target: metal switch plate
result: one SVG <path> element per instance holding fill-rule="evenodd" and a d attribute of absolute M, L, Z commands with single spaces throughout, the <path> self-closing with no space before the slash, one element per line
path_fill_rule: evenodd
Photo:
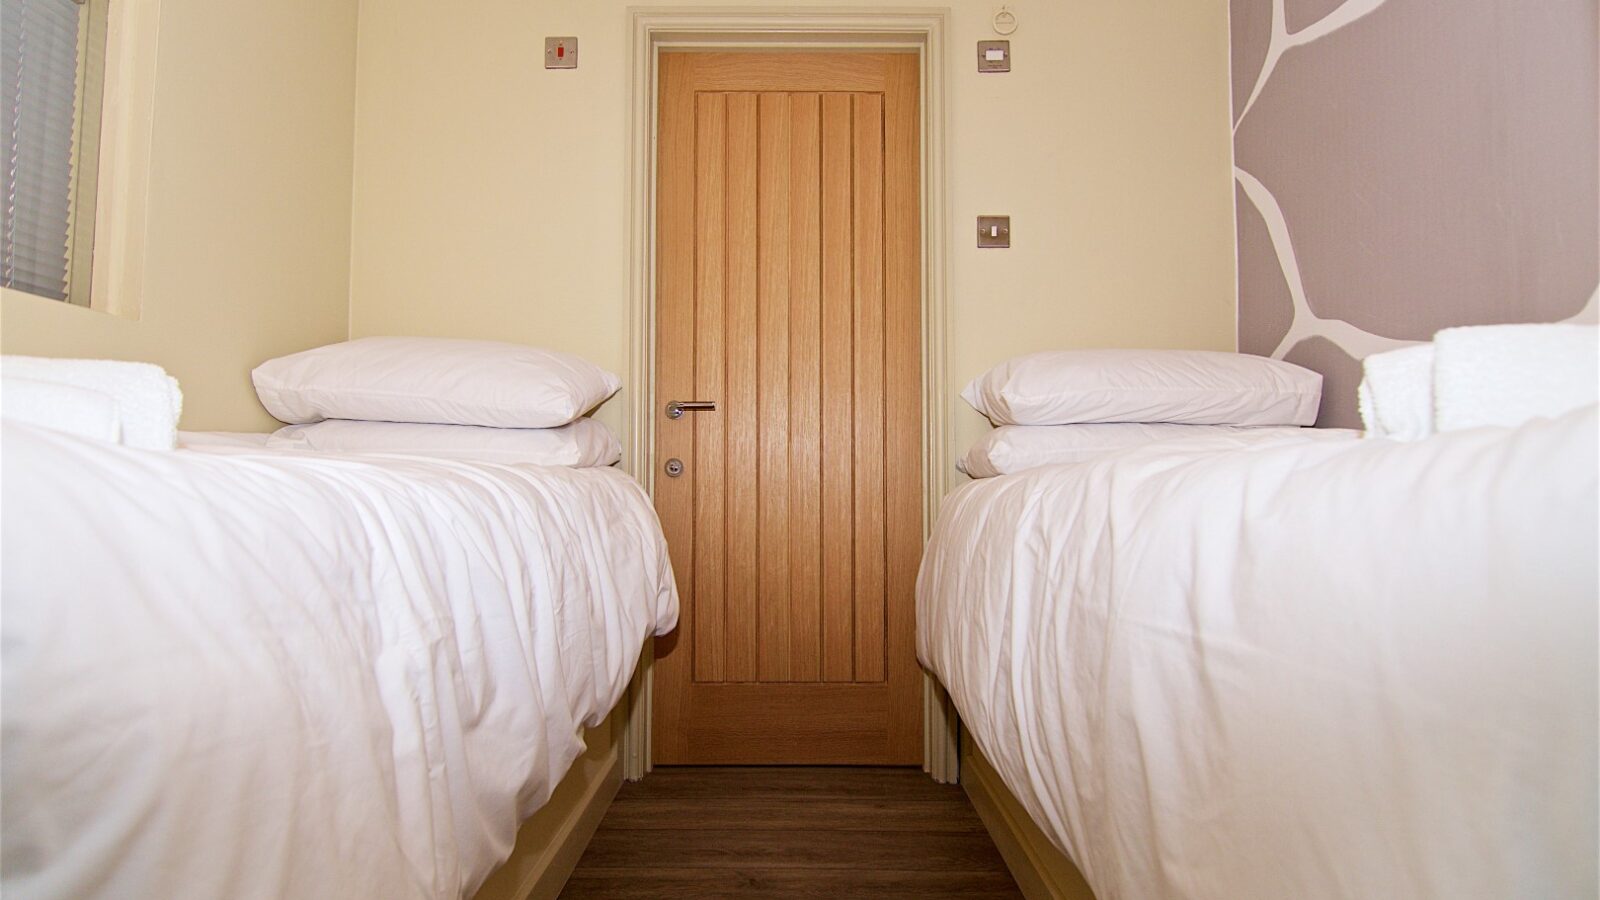
<path fill-rule="evenodd" d="M 1009 40 L 991 40 L 977 42 L 978 65 L 978 73 L 1001 73 L 1011 71 L 1011 53 Z"/>
<path fill-rule="evenodd" d="M 982 248 L 1010 248 L 1010 223 L 1009 216 L 977 216 L 977 247 Z"/>
<path fill-rule="evenodd" d="M 546 37 L 545 42 L 545 69 L 577 69 L 578 61 L 577 57 L 578 47 L 577 38 L 572 36 Z"/>

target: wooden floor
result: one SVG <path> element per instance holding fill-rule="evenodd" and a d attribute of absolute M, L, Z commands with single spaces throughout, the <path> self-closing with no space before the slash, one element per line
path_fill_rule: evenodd
<path fill-rule="evenodd" d="M 914 769 L 814 767 L 658 768 L 641 782 L 624 784 L 560 897 L 565 898 L 818 898 L 1018 898 L 1022 897 L 972 806 L 958 785 L 939 785 Z"/>

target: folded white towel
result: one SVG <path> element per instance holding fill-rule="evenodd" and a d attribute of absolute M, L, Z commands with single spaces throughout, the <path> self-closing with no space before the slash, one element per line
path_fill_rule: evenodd
<path fill-rule="evenodd" d="M 1421 440 L 1434 432 L 1434 399 L 1433 395 L 1434 349 L 1433 344 L 1422 344 L 1372 355 L 1363 359 L 1363 379 L 1358 389 L 1358 400 L 1361 416 L 1368 436 L 1403 441 Z"/>
<path fill-rule="evenodd" d="M 1436 414 L 1435 427 L 1439 432 L 1490 425 L 1514 427 L 1536 417 L 1555 417 L 1600 400 L 1600 327 L 1565 324 L 1527 324 L 1449 328 L 1435 334 L 1434 390 Z"/>
<path fill-rule="evenodd" d="M 0 358 L 0 373 L 6 380 L 17 379 L 74 387 L 108 396 L 114 404 L 123 445 L 144 449 L 172 449 L 176 443 L 177 425 L 182 407 L 182 396 L 177 382 L 158 366 L 147 363 L 104 360 L 85 360 L 6 356 Z M 63 421 L 80 416 L 64 402 L 59 415 Z M 49 425 L 44 420 L 34 424 Z"/>
<path fill-rule="evenodd" d="M 65 432 L 90 439 L 116 443 L 120 442 L 122 431 L 116 403 L 109 395 L 86 388 L 8 376 L 0 377 L 0 416 L 7 420 Z"/>

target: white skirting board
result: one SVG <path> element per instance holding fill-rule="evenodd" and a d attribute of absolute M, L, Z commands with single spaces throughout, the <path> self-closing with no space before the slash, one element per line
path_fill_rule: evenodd
<path fill-rule="evenodd" d="M 626 712 L 622 703 L 602 725 L 585 732 L 589 750 L 578 759 L 554 791 L 549 802 L 524 823 L 520 829 L 510 858 L 488 878 L 473 900 L 556 900 L 622 783 L 622 761 L 619 750 Z"/>
<path fill-rule="evenodd" d="M 963 732 L 961 751 L 961 783 L 1027 900 L 1095 900 L 1093 892 L 1071 860 L 1055 846 L 1033 822 L 968 735 Z"/>

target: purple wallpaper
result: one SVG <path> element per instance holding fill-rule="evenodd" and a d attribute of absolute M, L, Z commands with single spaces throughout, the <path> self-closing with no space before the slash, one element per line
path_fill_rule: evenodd
<path fill-rule="evenodd" d="M 1327 380 L 1319 425 L 1359 427 L 1354 391 L 1365 355 L 1427 339 L 1438 329 L 1454 325 L 1595 319 L 1600 259 L 1600 20 L 1594 0 L 1231 0 L 1235 172 L 1239 266 L 1239 348 L 1244 352 L 1283 358 L 1323 372 Z"/>

